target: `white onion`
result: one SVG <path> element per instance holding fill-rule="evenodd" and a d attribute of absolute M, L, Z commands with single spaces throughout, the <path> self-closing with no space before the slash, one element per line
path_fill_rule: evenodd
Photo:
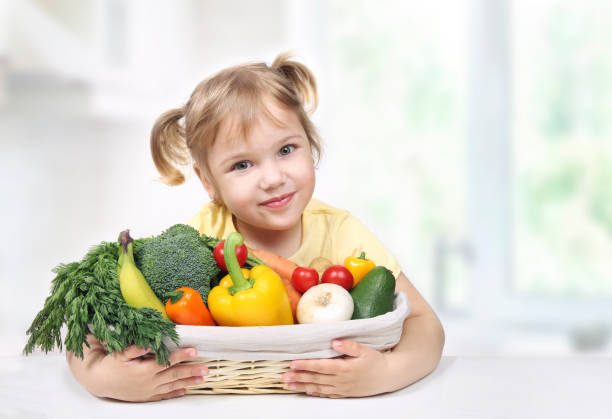
<path fill-rule="evenodd" d="M 330 283 L 322 283 L 308 289 L 299 300 L 296 312 L 298 323 L 323 323 L 348 320 L 352 317 L 354 306 L 353 299 L 346 289 L 336 284 Z"/>

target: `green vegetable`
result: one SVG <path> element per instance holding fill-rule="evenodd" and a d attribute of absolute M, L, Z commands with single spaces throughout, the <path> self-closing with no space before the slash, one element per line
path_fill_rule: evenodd
<path fill-rule="evenodd" d="M 56 348 L 62 349 L 61 327 L 67 325 L 64 343 L 66 350 L 74 352 L 78 357 L 83 358 L 83 344 L 86 344 L 86 335 L 90 333 L 106 345 L 110 353 L 121 351 L 133 344 L 143 347 L 150 347 L 155 354 L 158 363 L 167 365 L 170 352 L 162 340 L 165 335 L 178 345 L 179 339 L 174 323 L 161 317 L 158 311 L 150 308 L 137 309 L 128 305 L 122 297 L 118 276 L 118 265 L 119 246 L 118 242 L 103 242 L 90 250 L 81 261 L 57 266 L 53 271 L 56 275 L 52 282 L 51 292 L 45 301 L 43 308 L 36 316 L 27 332 L 29 338 L 24 350 L 24 354 L 31 354 L 37 346 L 46 353 Z M 134 248 L 137 250 L 151 239 L 134 240 Z"/>
<path fill-rule="evenodd" d="M 393 310 L 393 306 L 396 282 L 394 276 L 388 269 L 383 266 L 377 266 L 367 273 L 365 277 L 350 291 L 354 304 L 354 309 L 352 319 L 361 319 L 374 317 L 388 312 Z"/>
<path fill-rule="evenodd" d="M 119 352 L 133 344 L 143 347 L 150 347 L 159 364 L 167 365 L 170 352 L 162 339 L 167 337 L 178 345 L 179 339 L 174 323 L 163 318 L 158 311 L 151 308 L 134 308 L 125 302 L 121 292 L 119 280 L 119 262 L 120 250 L 118 242 L 104 242 L 92 247 L 81 261 L 58 265 L 53 271 L 56 275 L 52 282 L 50 294 L 26 333 L 29 337 L 23 352 L 28 355 L 38 348 L 47 353 L 55 348 L 68 350 L 83 358 L 83 344 L 87 344 L 86 337 L 90 333 L 107 346 L 109 352 Z M 136 264 L 158 297 L 164 301 L 164 288 L 173 291 L 183 285 L 198 289 L 191 284 L 198 282 L 206 291 L 202 296 L 207 295 L 210 288 L 222 275 L 212 255 L 212 250 L 219 240 L 199 234 L 196 230 L 187 225 L 177 224 L 158 236 L 133 240 L 133 250 Z M 247 265 L 261 264 L 249 256 Z M 65 324 L 66 334 L 62 342 L 62 328 Z"/>
<path fill-rule="evenodd" d="M 198 231 L 192 227 L 184 224 L 178 224 L 169 228 L 163 233 L 148 240 L 139 248 L 134 250 L 134 256 L 137 265 L 154 292 L 160 300 L 165 301 L 165 294 L 181 287 L 189 287 L 197 290 L 205 303 L 211 286 L 221 273 L 216 263 L 211 250 L 208 246 L 205 237 L 201 237 Z"/>

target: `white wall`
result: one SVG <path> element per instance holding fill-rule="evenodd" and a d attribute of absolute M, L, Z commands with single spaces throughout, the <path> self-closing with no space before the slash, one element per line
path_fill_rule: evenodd
<path fill-rule="evenodd" d="M 302 54 L 312 45 L 300 49 L 300 32 L 290 19 L 304 19 L 300 4 L 274 0 L 261 2 L 215 1 L 60 2 L 57 8 L 28 1 L 3 9 L 3 21 L 9 22 L 4 50 L 9 62 L 5 79 L 7 101 L 0 111 L 0 187 L 2 203 L 0 213 L 4 240 L 0 244 L 0 276 L 5 289 L 11 289 L 0 308 L 0 353 L 19 352 L 24 346 L 26 329 L 48 294 L 53 267 L 60 263 L 79 260 L 92 244 L 115 239 L 121 230 L 130 227 L 135 237 L 157 234 L 174 223 L 186 221 L 209 199 L 195 177 L 180 187 L 171 188 L 156 181 L 157 175 L 149 154 L 149 133 L 155 118 L 162 112 L 185 102 L 198 81 L 225 66 L 251 60 L 272 61 L 277 53 L 293 47 L 311 67 L 317 67 L 317 58 Z M 74 26 L 75 18 L 90 19 Z M 124 39 L 114 35 L 115 30 L 125 34 Z M 28 21 L 40 22 L 38 26 L 28 26 Z M 91 51 L 86 61 L 80 53 Z M 42 26 L 49 33 L 39 33 Z"/>

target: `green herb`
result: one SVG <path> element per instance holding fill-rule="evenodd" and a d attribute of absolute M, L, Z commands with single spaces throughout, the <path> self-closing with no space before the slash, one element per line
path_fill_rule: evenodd
<path fill-rule="evenodd" d="M 27 332 L 30 337 L 24 349 L 24 354 L 31 354 L 37 346 L 46 353 L 56 348 L 62 349 L 62 340 L 61 329 L 64 323 L 67 327 L 64 343 L 66 350 L 74 352 L 78 357 L 83 358 L 83 344 L 88 345 L 85 338 L 89 333 L 106 344 L 109 353 L 122 351 L 133 344 L 143 347 L 150 347 L 159 364 L 168 365 L 170 352 L 162 339 L 165 335 L 178 345 L 179 339 L 174 323 L 163 318 L 156 310 L 148 308 L 134 309 L 124 301 L 120 290 L 118 278 L 118 259 L 119 245 L 115 242 L 103 242 L 92 248 L 81 261 L 57 266 L 53 271 L 56 275 L 52 282 L 51 291 L 42 309 L 36 316 Z M 135 250 L 151 239 L 138 239 L 134 242 Z"/>

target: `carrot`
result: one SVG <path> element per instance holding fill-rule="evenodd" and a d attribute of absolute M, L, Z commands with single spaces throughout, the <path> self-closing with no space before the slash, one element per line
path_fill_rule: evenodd
<path fill-rule="evenodd" d="M 291 280 L 292 275 L 297 266 L 294 262 L 268 251 L 260 249 L 249 249 L 252 253 L 278 274 L 282 279 L 288 294 L 294 318 L 294 322 L 297 322 L 296 312 L 298 303 L 301 295 L 293 286 Z"/>

